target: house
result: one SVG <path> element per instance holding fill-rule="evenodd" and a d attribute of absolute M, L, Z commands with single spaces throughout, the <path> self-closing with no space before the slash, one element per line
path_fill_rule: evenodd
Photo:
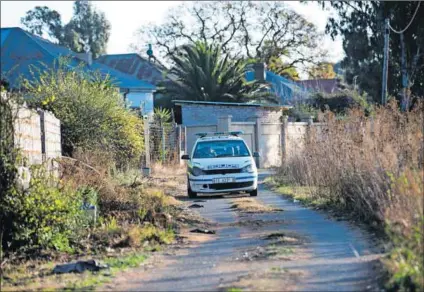
<path fill-rule="evenodd" d="M 297 101 L 302 100 L 308 98 L 310 93 L 308 89 L 297 83 L 274 73 L 270 71 L 265 70 L 264 73 L 265 74 L 264 81 L 269 84 L 269 91 L 277 95 L 281 99 L 280 104 L 287 105 L 293 105 Z M 256 75 L 259 74 L 253 70 L 248 70 L 246 73 L 246 81 L 252 81 L 258 78 Z"/>
<path fill-rule="evenodd" d="M 169 82 L 174 82 L 174 77 L 170 74 L 166 72 L 169 70 L 156 59 L 152 60 L 149 60 L 135 53 L 130 53 L 128 54 L 112 54 L 100 56 L 96 61 L 121 72 L 130 75 L 134 78 L 148 82 L 158 87 Z M 155 106 L 172 107 L 171 100 L 166 100 L 163 94 L 156 92 L 154 95 L 154 102 Z"/>
<path fill-rule="evenodd" d="M 34 66 L 42 70 L 45 68 L 52 68 L 60 57 L 71 57 L 68 66 L 75 69 L 82 64 L 82 69 L 88 71 L 98 71 L 104 76 L 110 76 L 113 84 L 117 86 L 129 106 L 133 108 L 142 108 L 144 115 L 153 115 L 153 94 L 156 90 L 156 86 L 148 82 L 130 75 L 126 74 L 95 60 L 92 60 L 91 53 L 76 53 L 67 48 L 53 43 L 47 40 L 29 33 L 22 29 L 17 27 L 11 28 L 1 28 L 1 70 L 2 78 L 6 79 L 12 89 L 19 89 L 23 78 L 28 79 L 37 78 L 37 72 L 31 69 Z"/>

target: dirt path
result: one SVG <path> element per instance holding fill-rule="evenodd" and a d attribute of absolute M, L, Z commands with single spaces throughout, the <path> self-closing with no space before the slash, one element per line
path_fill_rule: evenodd
<path fill-rule="evenodd" d="M 379 256 L 376 252 L 371 240 L 364 231 L 345 222 L 331 220 L 322 214 L 286 200 L 261 185 L 257 201 L 283 209 L 281 212 L 255 214 L 246 214 L 230 208 L 233 202 L 233 197 L 201 197 L 203 208 L 198 209 L 200 214 L 215 223 L 216 235 L 203 235 L 199 241 L 190 248 L 178 250 L 174 254 L 162 257 L 154 268 L 147 272 L 143 269 L 135 270 L 124 277 L 116 279 L 115 283 L 107 287 L 114 290 L 137 291 L 225 291 L 231 288 L 238 288 L 244 291 L 353 291 L 376 290 L 378 273 L 375 269 L 376 260 Z M 271 234 L 275 235 L 271 238 L 266 238 Z M 263 179 L 266 173 L 259 178 Z"/>

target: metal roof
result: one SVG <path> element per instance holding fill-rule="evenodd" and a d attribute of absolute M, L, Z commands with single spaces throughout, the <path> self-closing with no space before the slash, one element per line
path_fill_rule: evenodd
<path fill-rule="evenodd" d="M 309 94 L 308 89 L 297 83 L 274 73 L 270 71 L 265 71 L 265 81 L 270 84 L 270 91 L 276 94 L 281 100 L 281 104 L 292 104 L 295 100 L 300 99 L 307 98 Z M 247 71 L 245 77 L 247 81 L 255 81 L 255 73 L 252 71 Z"/>
<path fill-rule="evenodd" d="M 74 68 L 84 63 L 83 69 L 85 72 L 98 71 L 104 76 L 109 75 L 113 83 L 120 88 L 135 89 L 150 91 L 154 91 L 156 87 L 149 83 L 138 79 L 95 61 L 90 65 L 79 58 L 76 53 L 65 47 L 53 43 L 40 37 L 33 35 L 18 27 L 12 28 L 1 28 L 1 73 L 10 83 L 12 87 L 19 87 L 21 78 L 30 79 L 33 77 L 38 78 L 37 72 L 32 72 L 31 67 L 43 68 L 53 68 L 57 59 L 62 56 L 66 56 L 71 57 L 69 67 Z"/>

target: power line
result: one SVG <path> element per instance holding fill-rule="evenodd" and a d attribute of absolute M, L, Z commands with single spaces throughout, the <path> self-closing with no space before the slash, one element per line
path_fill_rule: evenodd
<path fill-rule="evenodd" d="M 421 1 L 419 1 L 413 16 L 412 17 L 412 18 L 409 23 L 403 30 L 399 31 L 395 30 L 389 23 L 389 28 L 395 33 L 400 34 L 404 33 L 409 27 L 412 23 L 417 13 L 421 3 Z"/>

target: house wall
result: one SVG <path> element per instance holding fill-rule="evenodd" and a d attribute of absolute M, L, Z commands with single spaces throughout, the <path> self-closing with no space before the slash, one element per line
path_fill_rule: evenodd
<path fill-rule="evenodd" d="M 250 122 L 255 121 L 257 116 L 260 117 L 261 121 L 270 123 L 281 121 L 282 114 L 282 110 L 278 108 L 266 107 L 244 106 L 233 106 L 211 105 L 185 104 L 181 106 L 182 110 L 182 124 L 188 126 L 194 126 L 215 124 L 219 116 L 225 116 L 232 115 L 232 122 Z"/>

